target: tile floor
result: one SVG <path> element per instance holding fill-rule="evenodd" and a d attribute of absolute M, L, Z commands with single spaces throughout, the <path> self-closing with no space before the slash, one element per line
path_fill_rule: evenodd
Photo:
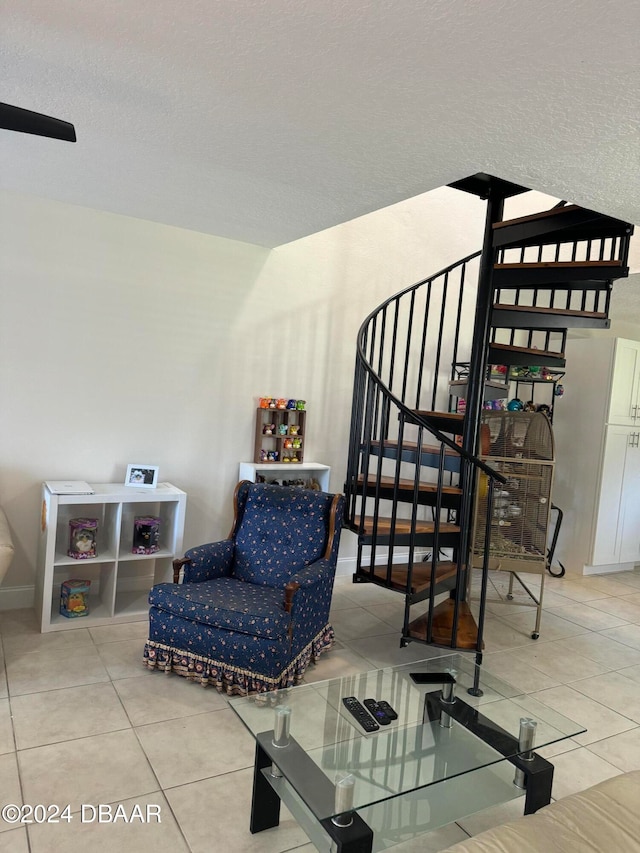
<path fill-rule="evenodd" d="M 279 853 L 293 849 L 313 853 L 313 847 L 285 809 L 280 827 L 252 837 L 247 827 L 251 790 L 253 741 L 221 695 L 180 678 L 147 671 L 140 664 L 146 625 L 139 623 L 39 635 L 32 611 L 0 612 L 0 803 L 70 803 L 72 821 L 17 828 L 0 820 L 0 851 L 90 853 L 115 849 L 130 853 L 207 853 L 218 849 L 230 853 Z M 486 627 L 486 661 L 493 672 L 588 728 L 586 733 L 546 751 L 555 765 L 554 795 L 555 799 L 627 770 L 640 769 L 640 570 L 631 573 L 568 579 L 547 578 L 544 599 L 545 608 L 539 641 L 530 640 L 534 611 L 519 604 L 489 603 Z M 441 654 L 414 643 L 401 650 L 398 642 L 403 606 L 396 594 L 341 578 L 336 581 L 332 617 L 338 640 L 336 647 L 306 674 L 309 682 Z M 391 848 L 398 853 L 432 853 L 522 812 L 520 799 Z M 129 814 L 133 806 L 160 806 L 161 824 L 79 822 L 80 803 L 123 803 Z M 490 598 L 505 593 L 506 577 L 492 574 Z"/>

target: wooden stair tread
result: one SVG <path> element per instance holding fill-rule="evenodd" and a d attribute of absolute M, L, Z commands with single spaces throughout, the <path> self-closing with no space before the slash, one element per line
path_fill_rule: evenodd
<path fill-rule="evenodd" d="M 543 350 L 497 343 L 491 343 L 490 348 L 499 352 L 509 353 L 526 354 L 536 359 L 565 359 L 564 353 L 548 351 Z M 535 364 L 542 364 L 543 362 L 535 360 Z"/>
<path fill-rule="evenodd" d="M 395 534 L 399 535 L 403 534 L 408 535 L 411 533 L 411 519 L 401 518 L 396 518 L 395 530 Z M 377 533 L 380 535 L 390 535 L 392 518 L 388 517 L 379 516 L 377 520 Z M 419 534 L 429 534 L 434 532 L 435 526 L 433 521 L 416 520 L 415 532 Z M 448 522 L 440 522 L 438 530 L 442 534 L 460 533 L 460 527 Z M 364 527 L 362 534 L 366 536 L 374 534 L 374 519 L 371 515 L 364 518 Z"/>
<path fill-rule="evenodd" d="M 432 642 L 437 645 L 447 646 L 451 645 L 455 601 L 449 598 L 434 607 L 432 627 Z M 478 629 L 474 618 L 467 602 L 460 602 L 458 620 L 457 641 L 454 648 L 461 649 L 476 649 L 478 638 Z M 427 613 L 410 623 L 408 627 L 408 635 L 412 638 L 427 642 Z"/>
<path fill-rule="evenodd" d="M 431 422 L 435 428 L 445 433 L 453 433 L 460 434 L 464 426 L 464 414 L 440 411 L 420 410 L 413 410 L 413 413 Z"/>
<path fill-rule="evenodd" d="M 559 261 L 547 262 L 497 263 L 493 266 L 495 270 L 522 270 L 545 269 L 556 269 L 560 270 L 574 268 L 592 268 L 596 269 L 605 268 L 622 268 L 621 262 L 617 260 L 599 260 L 597 261 Z"/>
<path fill-rule="evenodd" d="M 557 216 L 582 210 L 588 213 L 588 211 L 574 204 L 557 206 L 547 210 L 515 218 L 494 223 L 492 227 L 495 230 L 502 228 L 534 221 L 541 219 Z M 594 217 L 598 216 L 594 211 Z"/>
<path fill-rule="evenodd" d="M 427 445 L 423 444 L 421 447 L 421 454 L 439 454 L 441 449 L 441 445 Z M 418 448 L 417 442 L 403 440 L 400 446 L 404 449 L 417 452 Z M 385 439 L 382 443 L 383 447 L 397 448 L 399 444 L 398 440 Z M 445 447 L 445 455 L 456 456 L 461 455 L 449 447 Z M 381 443 L 379 440 L 371 441 L 370 446 L 379 447 Z"/>
<path fill-rule="evenodd" d="M 584 311 L 573 309 L 568 309 L 536 306 L 505 304 L 499 303 L 493 305 L 493 311 L 527 312 L 551 315 L 559 315 L 569 317 L 588 317 L 596 319 L 608 319 L 605 312 Z"/>
<path fill-rule="evenodd" d="M 369 475 L 366 482 L 370 486 L 374 486 L 378 483 L 386 488 L 393 488 L 395 484 L 395 477 L 382 476 L 379 478 L 375 475 Z M 398 490 L 404 490 L 413 491 L 415 484 L 413 479 L 408 479 L 400 478 L 398 482 Z M 438 484 L 421 482 L 418 485 L 419 491 L 423 493 L 436 493 Z M 451 495 L 462 495 L 462 490 L 458 487 L 442 485 L 442 492 Z M 364 476 L 360 475 L 357 481 L 359 486 L 364 484 Z"/>
<path fill-rule="evenodd" d="M 431 586 L 431 561 L 414 563 L 412 568 L 411 581 L 411 593 L 415 594 L 424 591 Z M 392 568 L 390 588 L 405 593 L 409 564 L 404 564 L 394 564 Z M 436 584 L 456 576 L 458 566 L 454 562 L 439 562 L 436 567 Z M 386 566 L 375 566 L 374 571 L 374 578 L 386 585 Z"/>

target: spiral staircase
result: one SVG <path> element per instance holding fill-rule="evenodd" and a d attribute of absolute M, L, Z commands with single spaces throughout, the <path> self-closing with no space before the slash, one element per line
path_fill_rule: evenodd
<path fill-rule="evenodd" d="M 482 658 L 491 511 L 486 512 L 486 528 L 473 536 L 486 544 L 479 566 L 477 604 L 472 612 L 469 602 L 471 541 L 476 490 L 486 490 L 490 509 L 494 491 L 506 479 L 481 459 L 487 450 L 481 425 L 483 402 L 505 392 L 490 376 L 491 365 L 562 368 L 568 328 L 608 328 L 610 299 L 614 280 L 628 276 L 627 260 L 633 225 L 565 202 L 543 212 L 503 221 L 504 200 L 529 189 L 480 172 L 449 186 L 487 200 L 483 249 L 390 297 L 365 319 L 358 336 L 346 486 L 346 526 L 357 534 L 358 550 L 354 582 L 370 582 L 404 596 L 404 618 L 400 645 L 413 642 L 474 651 L 478 665 Z M 454 413 L 459 397 L 465 398 L 465 414 Z"/>

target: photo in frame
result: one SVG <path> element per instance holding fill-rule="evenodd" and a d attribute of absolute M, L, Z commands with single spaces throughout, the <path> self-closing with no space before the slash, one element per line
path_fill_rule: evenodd
<path fill-rule="evenodd" d="M 125 481 L 125 485 L 140 488 L 145 488 L 152 489 L 157 487 L 160 467 L 146 464 L 128 464 Z"/>

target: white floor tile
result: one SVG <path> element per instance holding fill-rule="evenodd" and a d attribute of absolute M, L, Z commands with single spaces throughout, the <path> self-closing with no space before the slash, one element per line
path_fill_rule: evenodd
<path fill-rule="evenodd" d="M 61 688 L 108 681 L 109 677 L 95 646 L 91 645 L 81 645 L 64 648 L 54 647 L 23 653 L 14 649 L 6 660 L 9 691 L 12 696 Z"/>
<path fill-rule="evenodd" d="M 599 740 L 608 735 L 626 731 L 637 726 L 632 720 L 615 712 L 608 707 L 568 686 L 562 686 L 534 693 L 533 697 L 559 713 L 580 724 L 587 729 L 585 733 L 573 736 L 573 740 L 580 745 L 587 745 Z M 573 683 L 576 688 L 580 683 Z"/>
<path fill-rule="evenodd" d="M 618 641 L 635 649 L 640 650 L 640 625 L 629 624 L 619 627 L 606 630 L 601 633 L 605 636 Z"/>
<path fill-rule="evenodd" d="M 563 640 L 562 645 L 567 652 L 573 652 L 590 659 L 609 669 L 618 669 L 622 667 L 640 664 L 640 651 L 609 638 L 600 633 L 590 632 Z"/>
<path fill-rule="evenodd" d="M 3 853 L 29 853 L 29 846 L 26 828 L 18 828 L 3 833 L 0 842 L 0 848 Z"/>
<path fill-rule="evenodd" d="M 89 632 L 93 640 L 96 645 L 127 640 L 142 640 L 142 646 L 148 637 L 148 619 L 143 621 L 127 623 L 90 628 Z"/>
<path fill-rule="evenodd" d="M 162 792 L 157 792 L 111 803 L 112 815 L 120 805 L 126 817 L 133 817 L 130 823 L 119 820 L 100 823 L 98 819 L 90 821 L 94 813 L 89 809 L 85 809 L 83 822 L 81 812 L 74 814 L 72 821 L 55 824 L 41 824 L 30 827 L 31 853 L 93 853 L 99 851 L 122 851 L 128 853 L 189 853 L 188 846 Z M 144 817 L 144 823 L 137 818 L 138 813 Z M 159 809 L 160 823 L 156 818 Z M 137 805 L 140 811 L 133 811 Z M 105 808 L 105 817 L 109 814 Z"/>
<path fill-rule="evenodd" d="M 625 772 L 640 769 L 640 726 L 629 731 L 606 738 L 590 745 L 589 750 Z"/>
<path fill-rule="evenodd" d="M 336 637 L 343 642 L 347 642 L 364 637 L 373 637 L 393 633 L 394 629 L 386 622 L 379 619 L 362 607 L 356 607 L 346 610 L 336 611 L 332 616 L 332 623 Z M 400 633 L 401 625 L 397 632 Z"/>
<path fill-rule="evenodd" d="M 12 697 L 12 708 L 17 747 L 23 749 L 119 730 L 130 728 L 130 723 L 112 683 L 101 683 L 91 685 L 67 688 Z"/>
<path fill-rule="evenodd" d="M 32 804 L 54 802 L 60 805 L 70 804 L 72 811 L 78 811 L 82 803 L 110 803 L 151 793 L 158 789 L 158 783 L 133 731 L 129 729 L 20 751 L 18 757 L 25 801 Z"/>
<path fill-rule="evenodd" d="M 255 747 L 253 738 L 233 711 L 229 708 L 209 713 L 137 727 L 136 732 L 163 790 L 203 779 L 228 773 L 235 770 L 253 766 Z"/>
<path fill-rule="evenodd" d="M 249 823 L 253 773 L 252 769 L 244 769 L 178 787 L 172 787 L 166 791 L 167 798 L 193 853 L 210 853 L 214 850 L 226 853 L 280 853 L 306 844 L 309 840 L 285 807 L 281 807 L 280 826 L 252 835 L 249 830 Z"/>
<path fill-rule="evenodd" d="M 619 775 L 620 770 L 604 759 L 596 755 L 587 746 L 564 753 L 554 758 L 554 777 L 552 791 L 553 799 L 559 799 L 570 794 L 584 790 L 608 778 Z"/>
<path fill-rule="evenodd" d="M 559 640 L 585 632 L 585 628 L 574 622 L 556 615 L 550 611 L 543 611 L 539 633 L 542 640 L 549 641 Z M 526 634 L 531 635 L 535 628 L 535 610 L 531 610 L 530 614 L 501 617 L 503 621 Z"/>
<path fill-rule="evenodd" d="M 572 686 L 576 690 L 633 721 L 640 725 L 640 684 L 617 672 L 610 672 L 599 676 L 575 682 Z"/>
<path fill-rule="evenodd" d="M 565 640 L 553 642 L 537 642 L 524 649 L 515 649 L 513 655 L 526 666 L 531 666 L 562 683 L 569 683 L 582 678 L 586 678 L 603 673 L 607 668 L 585 657 L 565 649 Z"/>
<path fill-rule="evenodd" d="M 15 744 L 12 724 L 11 711 L 8 699 L 0 699 L 0 754 L 10 753 L 15 751 Z"/>
<path fill-rule="evenodd" d="M 24 801 L 22 797 L 17 761 L 15 752 L 4 755 L 0 755 L 0 804 L 4 805 L 11 804 L 22 805 Z M 15 830 L 15 825 L 7 822 L 0 817 L 0 833 L 4 833 L 11 830 Z M 0 841 L 0 850 L 4 842 Z M 32 801 L 35 802 L 48 802 L 48 800 L 43 801 Z M 13 842 L 13 835 L 11 839 Z"/>
<path fill-rule="evenodd" d="M 111 679 L 115 680 L 124 678 L 145 676 L 152 677 L 158 677 L 159 673 L 146 667 L 143 660 L 144 640 L 136 639 L 105 643 L 97 646 L 98 653 Z"/>
<path fill-rule="evenodd" d="M 627 597 L 609 597 L 588 602 L 588 606 L 605 612 L 618 617 L 625 622 L 637 624 L 640 623 L 640 604 L 631 602 Z"/>
<path fill-rule="evenodd" d="M 567 620 L 592 631 L 598 631 L 619 626 L 628 623 L 629 620 L 605 611 L 596 608 L 584 603 L 575 602 L 569 605 L 550 609 L 545 612 L 545 623 L 548 614 Z M 618 600 L 610 598 L 606 601 Z"/>
<path fill-rule="evenodd" d="M 188 679 L 172 673 L 156 672 L 153 678 L 128 678 L 114 681 L 113 685 L 130 721 L 133 726 L 138 726 L 205 713 L 227 707 L 227 700 L 212 686 L 203 687 L 199 684 Z"/>

